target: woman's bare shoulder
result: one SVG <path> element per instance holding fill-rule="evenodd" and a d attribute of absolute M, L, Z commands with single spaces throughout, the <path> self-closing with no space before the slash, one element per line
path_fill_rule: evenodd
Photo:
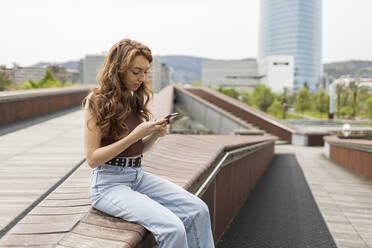
<path fill-rule="evenodd" d="M 84 100 L 84 109 L 88 109 L 90 103 L 94 94 L 94 92 L 90 92 L 86 98 Z"/>

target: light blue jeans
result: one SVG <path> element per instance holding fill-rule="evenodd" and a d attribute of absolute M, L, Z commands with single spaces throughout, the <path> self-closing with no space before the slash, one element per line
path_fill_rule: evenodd
<path fill-rule="evenodd" d="M 94 208 L 113 216 L 121 218 L 127 221 L 139 223 L 153 234 L 156 241 L 156 247 L 163 248 L 210 248 L 214 247 L 213 236 L 212 237 L 209 211 L 207 205 L 199 198 L 173 183 L 149 173 L 143 171 L 143 165 L 135 168 L 129 167 L 121 167 L 103 164 L 97 167 L 93 171 L 90 189 L 90 200 Z"/>

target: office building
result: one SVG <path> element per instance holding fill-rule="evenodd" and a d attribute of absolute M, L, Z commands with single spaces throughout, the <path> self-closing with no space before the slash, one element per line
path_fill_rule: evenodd
<path fill-rule="evenodd" d="M 257 85 L 265 85 L 275 92 L 281 92 L 285 86 L 291 90 L 293 87 L 293 76 L 294 72 L 293 65 L 293 56 L 269 56 L 259 60 L 243 61 L 209 60 L 211 61 L 202 61 L 202 82 L 204 86 L 209 86 L 217 89 L 220 86 L 229 87 L 233 87 L 237 89 L 246 89 L 250 91 Z"/>
<path fill-rule="evenodd" d="M 172 69 L 168 66 L 166 64 L 162 63 L 154 57 L 151 66 L 150 71 L 149 78 L 148 78 L 151 83 L 154 93 L 158 92 L 166 86 L 170 84 L 171 84 L 172 73 Z"/>
<path fill-rule="evenodd" d="M 26 82 L 30 80 L 30 79 L 36 82 L 37 81 L 41 80 L 44 76 L 45 72 L 46 69 L 42 67 L 21 67 L 16 65 L 15 64 L 13 68 L 14 78 L 14 82 L 18 83 L 19 82 Z"/>
<path fill-rule="evenodd" d="M 259 38 L 259 47 L 258 58 L 262 59 L 268 56 L 283 55 L 294 56 L 294 90 L 296 91 L 306 83 L 311 91 L 315 91 L 318 82 L 322 73 L 322 47 L 321 43 L 322 37 L 322 4 L 321 0 L 261 0 Z"/>
<path fill-rule="evenodd" d="M 80 60 L 79 66 L 80 68 L 80 80 L 82 84 L 99 84 L 96 80 L 97 75 L 103 64 L 105 59 L 105 55 L 103 54 L 97 54 L 95 55 L 87 55 L 83 58 L 85 59 Z"/>

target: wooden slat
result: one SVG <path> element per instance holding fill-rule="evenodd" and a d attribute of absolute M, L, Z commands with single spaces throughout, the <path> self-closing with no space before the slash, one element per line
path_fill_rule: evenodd
<path fill-rule="evenodd" d="M 132 231 L 137 232 L 142 236 L 144 236 L 146 232 L 146 231 L 141 225 L 134 223 L 123 221 L 122 219 L 110 216 L 92 208 L 88 214 L 80 222 L 98 226 L 123 230 L 128 230 Z"/>
<path fill-rule="evenodd" d="M 23 224 L 32 224 L 57 223 L 61 223 L 70 221 L 72 222 L 76 222 L 86 215 L 85 214 L 81 214 L 63 215 L 32 215 L 30 214 L 26 216 L 18 223 Z"/>
<path fill-rule="evenodd" d="M 116 241 L 121 241 L 125 242 L 129 244 L 137 244 L 142 238 L 142 237 L 139 232 L 135 231 L 127 230 L 124 231 L 119 229 L 105 227 L 83 223 L 79 223 L 73 230 L 72 232 L 76 234 L 85 235 L 83 236 L 93 237 L 101 239 L 111 240 Z"/>
<path fill-rule="evenodd" d="M 91 237 L 74 233 L 70 233 L 67 237 L 60 241 L 56 248 L 67 248 L 65 247 L 72 248 L 133 248 L 127 243 L 120 241 L 118 241 L 102 239 L 95 237 Z"/>
<path fill-rule="evenodd" d="M 41 207 L 41 206 L 33 209 L 29 214 L 34 215 L 65 215 L 72 214 L 87 213 L 91 206 L 87 206 L 67 207 Z"/>
<path fill-rule="evenodd" d="M 60 233 L 55 233 L 53 234 L 44 234 L 22 235 L 5 235 L 0 241 L 0 247 L 22 246 L 49 245 L 53 245 L 59 242 L 64 236 L 64 234 Z"/>
<path fill-rule="evenodd" d="M 49 200 L 47 199 L 45 200 L 39 204 L 39 206 L 48 207 L 67 207 L 84 206 L 88 206 L 90 205 L 90 201 L 87 199 L 82 199 L 64 200 Z"/>

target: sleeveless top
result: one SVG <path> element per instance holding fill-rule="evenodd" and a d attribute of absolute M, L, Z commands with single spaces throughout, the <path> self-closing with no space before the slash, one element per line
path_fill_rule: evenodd
<path fill-rule="evenodd" d="M 134 157 L 142 154 L 143 150 L 143 146 L 142 138 L 135 143 L 130 146 L 125 150 L 121 153 L 116 156 L 117 157 Z M 133 131 L 138 125 L 142 123 L 142 121 L 139 115 L 134 111 L 132 111 L 126 118 L 124 121 L 127 126 L 129 129 L 129 133 Z M 115 142 L 116 140 L 112 138 L 103 138 L 101 141 L 101 147 L 104 146 L 109 145 Z"/>

